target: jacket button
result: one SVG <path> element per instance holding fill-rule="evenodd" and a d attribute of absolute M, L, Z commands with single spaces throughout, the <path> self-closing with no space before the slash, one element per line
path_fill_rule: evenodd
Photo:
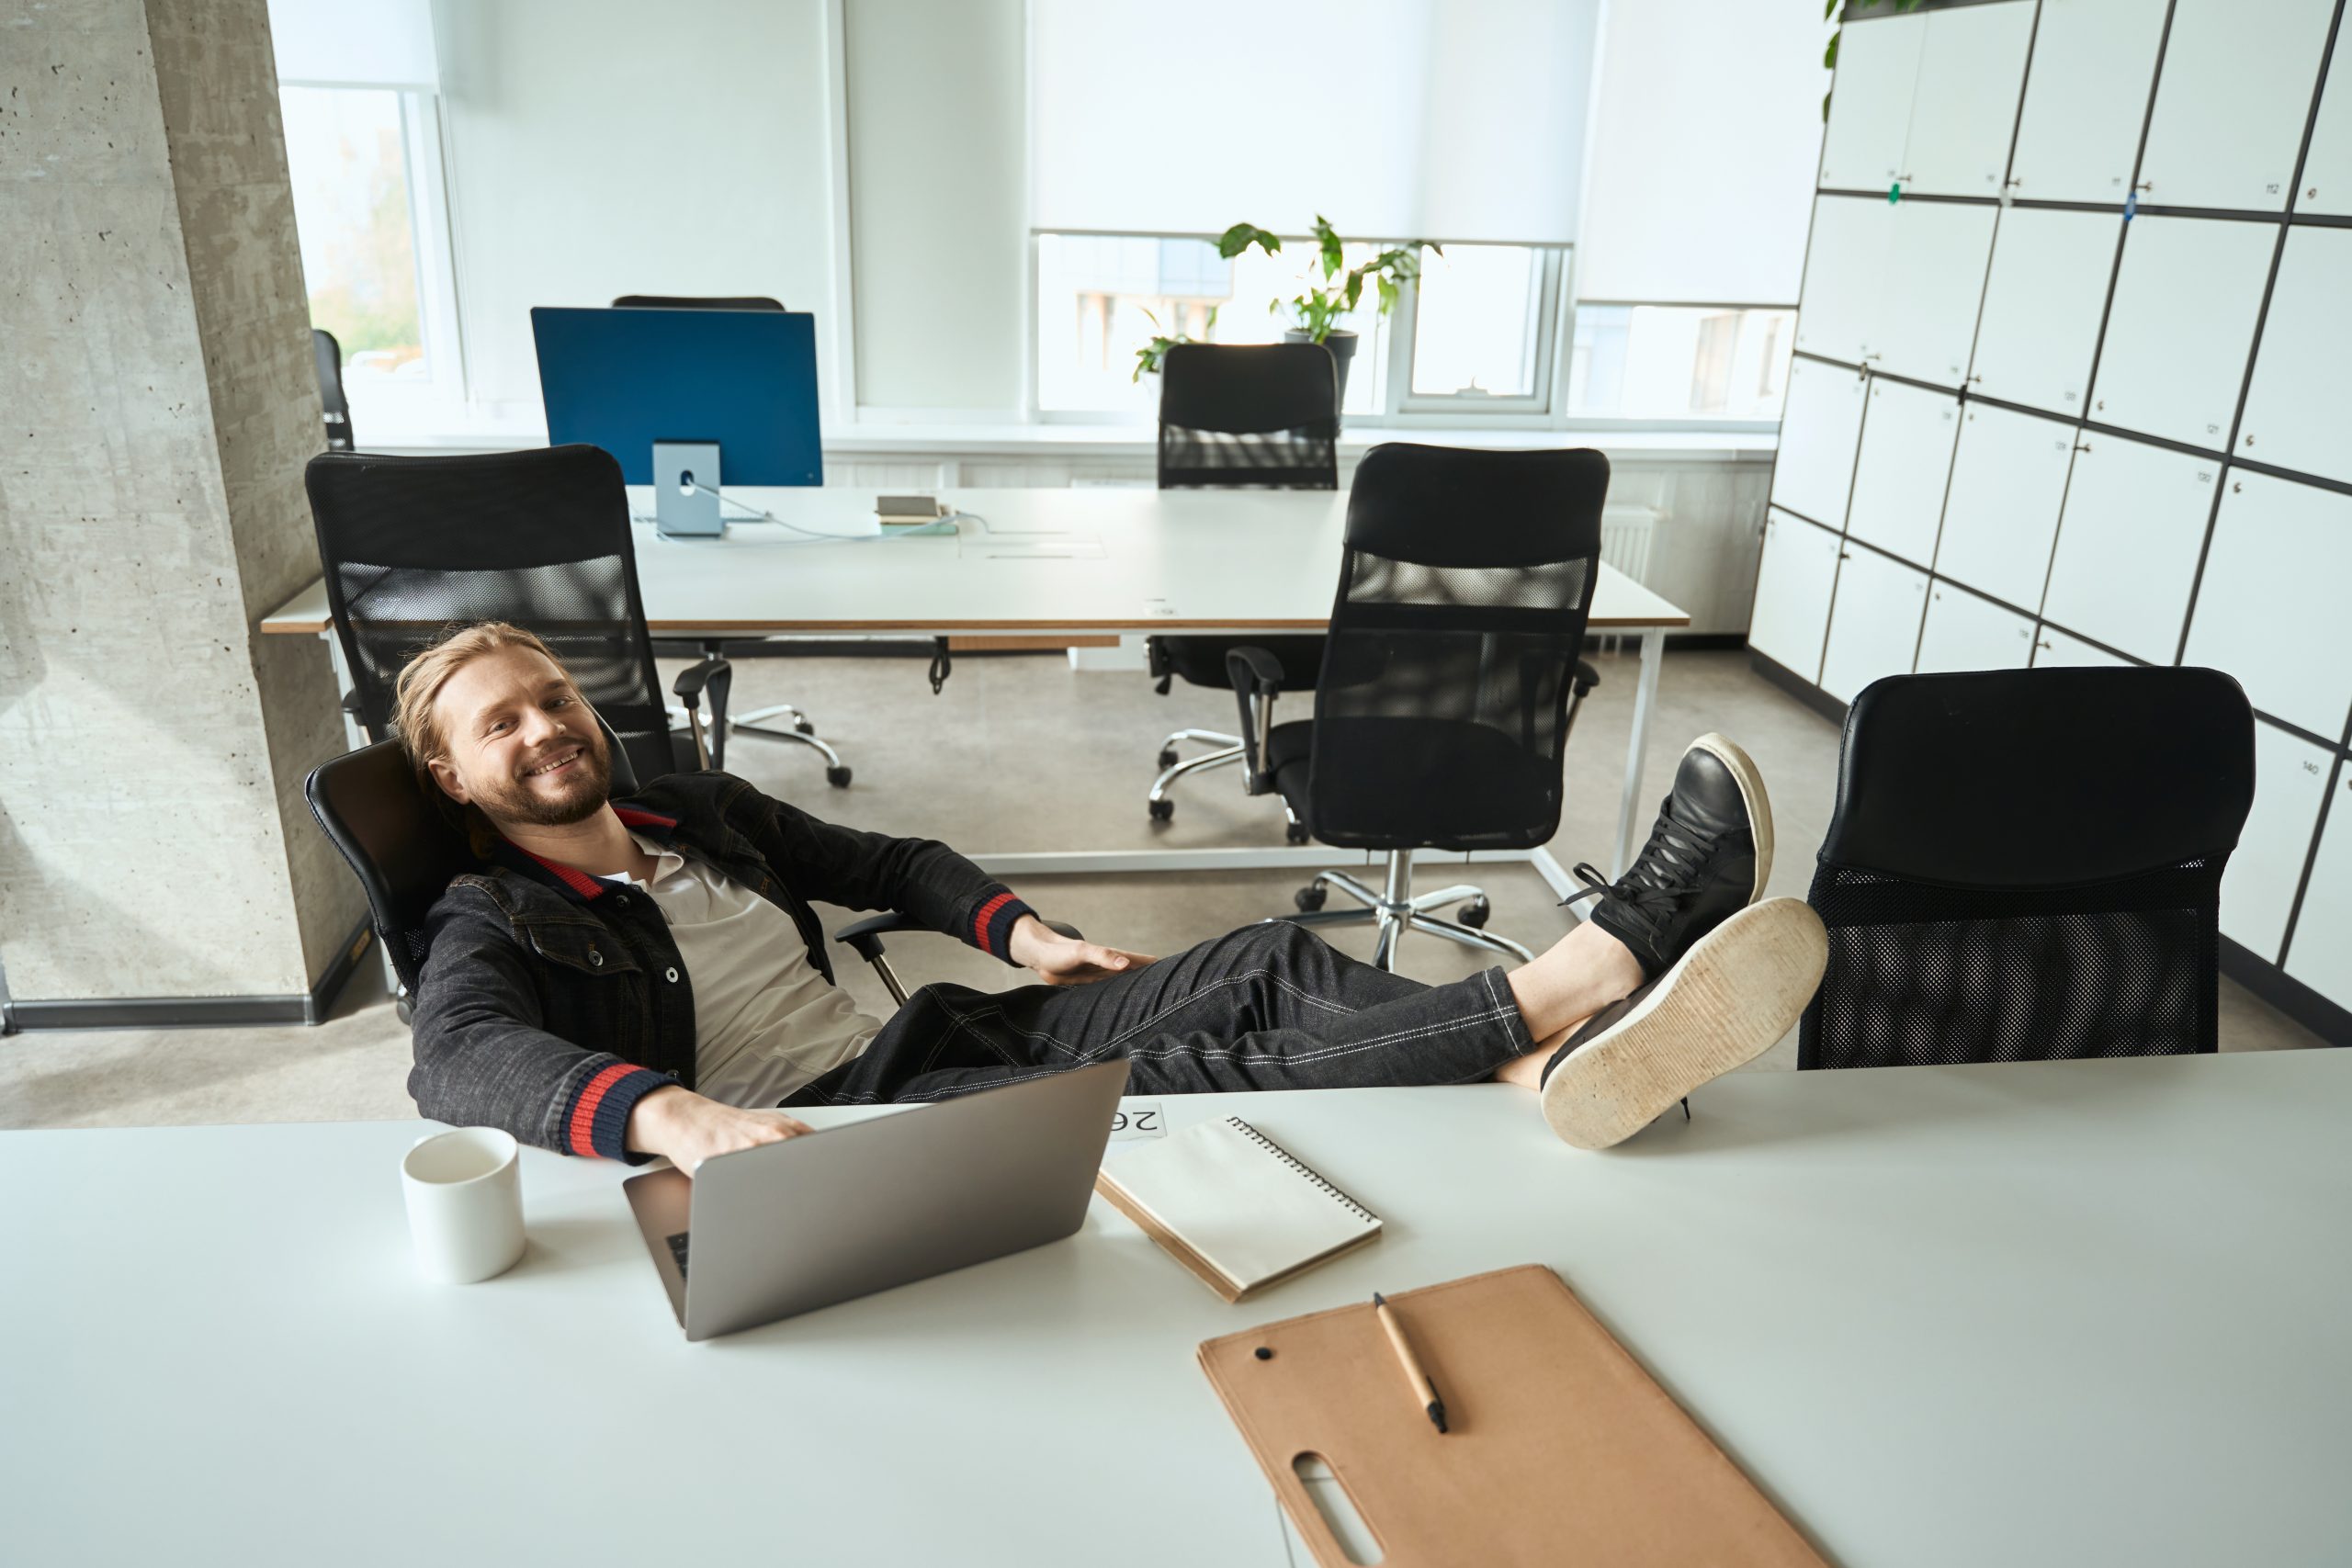
<path fill-rule="evenodd" d="M 675 1081 L 679 1079 L 680 1076 L 679 1072 L 674 1069 L 670 1069 L 665 1072 L 664 1076 L 671 1080 Z"/>
<path fill-rule="evenodd" d="M 676 983 L 680 977 L 678 970 L 673 966 L 665 970 L 666 979 L 672 983 Z"/>
<path fill-rule="evenodd" d="M 588 953 L 589 961 L 593 966 L 601 966 L 603 961 L 600 951 L 591 947 Z"/>

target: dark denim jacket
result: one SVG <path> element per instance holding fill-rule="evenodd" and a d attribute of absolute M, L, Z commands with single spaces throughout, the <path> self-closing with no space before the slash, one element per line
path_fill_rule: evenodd
<path fill-rule="evenodd" d="M 673 1082 L 693 1088 L 696 1040 L 692 987 L 662 914 L 647 896 L 503 845 L 482 871 L 457 877 L 428 915 L 429 947 L 413 1005 L 411 1091 L 423 1115 L 452 1123 L 499 1126 L 525 1142 L 571 1154 L 627 1157 L 623 1136 L 629 1111 L 645 1094 Z M 964 858 L 938 841 L 888 837 L 827 824 L 721 772 L 670 774 L 614 805 L 625 822 L 768 898 L 792 917 L 817 970 L 831 982 L 831 962 L 810 898 L 857 909 L 894 909 L 1000 957 L 1025 905 Z"/>

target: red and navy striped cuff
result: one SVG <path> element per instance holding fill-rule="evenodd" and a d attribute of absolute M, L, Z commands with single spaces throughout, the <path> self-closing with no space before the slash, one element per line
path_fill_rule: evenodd
<path fill-rule="evenodd" d="M 1009 890 L 999 887 L 978 906 L 973 918 L 969 936 L 972 945 L 1010 964 L 1009 942 L 1011 931 L 1020 919 L 1034 913 L 1033 909 Z"/>
<path fill-rule="evenodd" d="M 630 1154 L 626 1147 L 626 1129 L 630 1112 L 638 1101 L 655 1089 L 672 1085 L 674 1079 L 627 1062 L 616 1061 L 591 1072 L 576 1086 L 563 1118 L 562 1148 L 568 1154 L 643 1163 L 650 1156 Z"/>

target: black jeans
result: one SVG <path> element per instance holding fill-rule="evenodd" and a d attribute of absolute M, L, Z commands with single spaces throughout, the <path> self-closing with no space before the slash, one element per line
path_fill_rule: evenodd
<path fill-rule="evenodd" d="M 1431 987 L 1351 960 L 1300 926 L 1276 922 L 1249 926 L 1128 974 L 1077 987 L 1030 986 L 995 994 L 944 984 L 923 987 L 888 1022 L 862 1055 L 821 1076 L 784 1102 L 792 1106 L 933 1100 L 1004 1085 L 1114 1057 L 1130 1062 L 1130 1094 L 1449 1084 L 1484 1079 L 1504 1062 L 1534 1047 L 1500 968 L 1462 980 Z"/>

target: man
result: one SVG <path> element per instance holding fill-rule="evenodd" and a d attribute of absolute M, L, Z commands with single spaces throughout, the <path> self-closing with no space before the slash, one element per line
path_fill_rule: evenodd
<path fill-rule="evenodd" d="M 673 774 L 612 802 L 608 748 L 594 714 L 543 643 L 494 621 L 457 630 L 411 660 L 397 682 L 398 728 L 423 785 L 462 821 L 486 866 L 454 881 L 429 914 L 430 945 L 414 1005 L 413 1094 L 427 1117 L 497 1126 L 541 1147 L 638 1161 L 663 1155 L 689 1174 L 703 1158 L 808 1131 L 780 1107 L 942 1099 L 1118 1055 L 1136 1094 L 1504 1080 L 1539 1091 L 1548 1122 L 1569 1143 L 1596 1149 L 1625 1138 L 1698 1084 L 1750 1059 L 1785 1033 L 1818 982 L 1826 946 L 1818 919 L 1799 900 L 1758 901 L 1770 863 L 1770 819 L 1762 784 L 1743 751 L 1717 736 L 1693 744 L 1644 853 L 1580 925 L 1532 964 L 1431 987 L 1350 960 L 1295 924 L 1256 924 L 1160 960 L 1056 934 L 1014 894 L 944 845 L 828 825 L 720 772 Z M 1034 974 L 1044 983 L 993 994 L 945 984 L 924 987 L 886 1021 L 865 1016 L 835 984 L 810 900 L 899 911 Z"/>

